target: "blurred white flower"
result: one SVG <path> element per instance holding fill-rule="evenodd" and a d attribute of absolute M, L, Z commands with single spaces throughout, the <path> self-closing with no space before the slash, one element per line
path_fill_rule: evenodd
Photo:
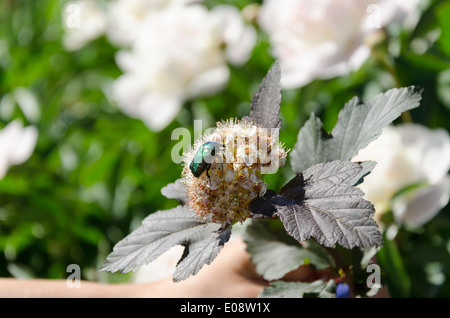
<path fill-rule="evenodd" d="M 353 161 L 374 160 L 377 164 L 371 173 L 366 177 L 360 187 L 365 193 L 365 198 L 373 203 L 375 207 L 377 220 L 387 210 L 392 209 L 396 221 L 400 224 L 422 225 L 431 219 L 448 203 L 450 195 L 450 178 L 448 174 L 450 167 L 450 137 L 447 131 L 440 129 L 433 130 L 417 124 L 403 124 L 396 126 L 386 127 L 380 137 L 359 152 Z M 408 190 L 407 186 L 413 186 Z"/>
<path fill-rule="evenodd" d="M 218 7 L 211 11 L 211 18 L 216 21 L 217 27 L 221 33 L 222 43 L 225 44 L 225 52 L 227 60 L 236 65 L 242 65 L 249 59 L 254 46 L 256 42 L 256 31 L 244 22 L 244 18 L 236 7 L 223 5 Z"/>
<path fill-rule="evenodd" d="M 367 42 L 369 36 L 374 34 L 380 28 L 392 22 L 404 19 L 410 11 L 415 9 L 418 0 L 287 0 L 282 1 L 272 0 L 265 0 L 260 9 L 258 22 L 262 29 L 268 33 L 274 56 L 279 59 L 282 72 L 282 84 L 284 88 L 295 88 L 303 86 L 315 79 L 326 79 L 347 74 L 360 68 L 370 55 L 370 48 Z"/>
<path fill-rule="evenodd" d="M 40 112 L 40 108 L 38 100 L 36 96 L 30 89 L 23 87 L 18 87 L 10 94 L 6 94 L 1 98 L 0 103 L 0 117 L 5 121 L 10 121 L 13 117 L 16 105 L 18 106 L 23 114 L 26 118 L 28 122 L 35 123 L 39 121 L 41 115 Z"/>
<path fill-rule="evenodd" d="M 113 85 L 113 96 L 124 113 L 132 117 L 140 119 L 151 129 L 157 131 L 167 126 L 175 117 L 184 101 L 194 96 L 211 94 L 219 90 L 227 83 L 229 76 L 227 60 L 233 63 L 242 63 L 247 60 L 256 40 L 256 34 L 253 28 L 245 25 L 238 9 L 228 6 L 219 6 L 210 11 L 199 5 L 190 5 L 186 6 L 170 6 L 163 10 L 150 14 L 141 25 L 141 30 L 130 50 L 117 52 L 117 63 L 124 73 Z"/>
<path fill-rule="evenodd" d="M 35 95 L 31 90 L 23 87 L 17 87 L 14 91 L 14 96 L 17 103 L 21 110 L 25 116 L 28 122 L 37 123 L 40 118 L 40 109 L 37 97 Z"/>
<path fill-rule="evenodd" d="M 133 275 L 133 282 L 136 283 L 154 282 L 166 278 L 171 277 L 175 271 L 176 266 L 183 253 L 184 247 L 180 245 L 176 245 L 171 248 L 156 259 L 152 262 L 146 265 L 140 267 Z"/>
<path fill-rule="evenodd" d="M 146 19 L 149 14 L 157 12 L 167 8 L 168 7 L 178 5 L 182 6 L 200 0 L 115 0 L 109 4 L 107 11 L 108 17 L 108 24 L 107 33 L 108 39 L 113 43 L 120 46 L 129 46 L 133 43 L 140 31 L 142 24 Z"/>
<path fill-rule="evenodd" d="M 227 83 L 229 76 L 228 62 L 237 65 L 245 63 L 250 56 L 256 41 L 256 32 L 253 27 L 245 23 L 239 10 L 233 6 L 218 6 L 209 12 L 205 7 L 194 3 L 202 0 L 115 0 L 101 7 L 100 2 L 93 0 L 79 0 L 66 5 L 63 16 L 65 30 L 64 41 L 67 49 L 76 50 L 98 37 L 106 33 L 109 41 L 123 49 L 117 53 L 116 62 L 124 73 L 112 84 L 112 96 L 122 111 L 129 116 L 142 120 L 152 130 L 159 131 L 168 125 L 178 113 L 183 102 L 192 97 L 211 94 L 218 91 Z"/>
<path fill-rule="evenodd" d="M 24 163 L 31 155 L 34 150 L 37 141 L 38 133 L 37 128 L 33 126 L 23 127 L 22 123 L 18 120 L 14 120 L 1 130 L 0 131 L 0 180 L 6 175 L 8 168 L 12 165 L 16 165 Z"/>
<path fill-rule="evenodd" d="M 69 50 L 77 50 L 81 48 L 89 42 L 101 36 L 105 33 L 107 25 L 107 18 L 103 9 L 96 0 L 79 0 L 66 4 L 63 10 L 63 26 L 65 30 L 63 40 L 65 47 Z"/>

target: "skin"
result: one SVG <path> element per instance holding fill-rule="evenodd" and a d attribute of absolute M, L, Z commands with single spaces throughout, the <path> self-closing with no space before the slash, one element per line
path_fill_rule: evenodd
<path fill-rule="evenodd" d="M 255 267 L 251 261 L 244 242 L 238 238 L 226 244 L 214 261 L 209 265 L 205 265 L 197 274 L 181 282 L 174 283 L 171 277 L 156 282 L 135 284 L 131 283 L 113 284 L 107 284 L 85 281 L 81 281 L 81 288 L 68 288 L 65 280 L 34 279 L 30 280 L 21 280 L 10 278 L 0 278 L 0 297 L 5 298 L 60 298 L 107 298 L 111 297 L 118 298 L 139 298 L 143 297 L 152 298 L 255 298 L 270 284 L 257 274 Z M 316 271 L 306 265 L 304 265 L 282 277 L 284 281 L 298 281 L 309 282 L 319 279 L 329 279 L 331 274 L 327 271 Z M 374 297 L 389 297 L 385 287 Z"/>
<path fill-rule="evenodd" d="M 77 297 L 81 298 L 92 297 L 145 297 L 168 298 L 174 297 L 189 298 L 226 298 L 230 297 L 241 298 L 250 298 L 255 297 L 269 284 L 258 276 L 248 254 L 245 249 L 245 244 L 241 239 L 237 239 L 232 242 L 227 243 L 217 257 L 210 265 L 206 265 L 195 275 L 179 283 L 174 283 L 170 277 L 156 282 L 136 284 L 129 283 L 117 284 L 103 284 L 94 282 L 82 281 L 81 288 L 68 288 L 65 280 L 51 280 L 43 279 L 21 280 L 6 278 L 0 278 L 0 297 L 39 297 L 43 298 L 50 297 Z"/>

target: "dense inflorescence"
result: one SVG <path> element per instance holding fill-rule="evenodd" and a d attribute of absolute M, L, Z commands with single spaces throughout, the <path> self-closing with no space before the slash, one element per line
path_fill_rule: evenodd
<path fill-rule="evenodd" d="M 183 182 L 187 185 L 188 206 L 202 219 L 224 224 L 236 221 L 242 222 L 250 216 L 249 203 L 258 196 L 263 196 L 267 189 L 267 185 L 263 180 L 263 174 L 273 173 L 285 163 L 287 152 L 278 141 L 278 131 L 262 128 L 248 121 L 229 120 L 216 123 L 217 127 L 210 134 L 205 134 L 196 140 L 192 149 L 184 154 Z M 216 154 L 207 173 L 203 173 L 197 178 L 191 172 L 189 166 L 201 146 L 208 141 L 220 142 L 223 146 Z"/>

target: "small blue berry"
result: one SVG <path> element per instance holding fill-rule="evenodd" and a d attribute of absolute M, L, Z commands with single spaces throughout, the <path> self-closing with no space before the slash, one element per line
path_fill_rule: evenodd
<path fill-rule="evenodd" d="M 348 285 L 345 283 L 338 283 L 336 287 L 336 297 L 339 298 L 350 298 L 350 290 L 349 285 Z"/>

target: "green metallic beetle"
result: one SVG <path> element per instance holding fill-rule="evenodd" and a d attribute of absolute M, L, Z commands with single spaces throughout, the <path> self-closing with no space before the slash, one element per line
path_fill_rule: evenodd
<path fill-rule="evenodd" d="M 205 142 L 197 151 L 193 158 L 192 162 L 191 162 L 189 167 L 192 173 L 196 178 L 200 177 L 205 170 L 209 180 L 210 177 L 209 172 L 211 166 L 212 159 L 216 154 L 216 149 L 224 146 L 218 142 Z"/>

